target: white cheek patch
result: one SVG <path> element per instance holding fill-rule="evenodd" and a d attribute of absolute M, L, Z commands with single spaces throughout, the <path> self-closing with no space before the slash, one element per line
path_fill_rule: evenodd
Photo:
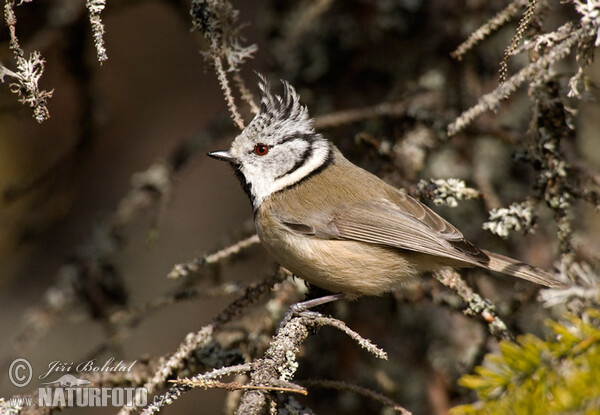
<path fill-rule="evenodd" d="M 276 179 L 272 177 L 259 176 L 254 172 L 243 171 L 245 176 L 255 178 L 251 183 L 251 191 L 253 198 L 254 209 L 257 209 L 265 198 L 276 192 L 280 191 L 299 182 L 328 162 L 330 151 L 330 145 L 324 140 L 320 140 L 313 143 L 313 152 L 303 165 L 290 173 L 282 176 Z"/>
<path fill-rule="evenodd" d="M 319 168 L 327 162 L 329 157 L 330 149 L 329 145 L 325 142 L 315 142 L 313 145 L 313 150 L 311 155 L 302 166 L 287 174 L 277 179 L 273 183 L 273 187 L 271 193 L 277 192 L 295 184 L 303 179 Z"/>

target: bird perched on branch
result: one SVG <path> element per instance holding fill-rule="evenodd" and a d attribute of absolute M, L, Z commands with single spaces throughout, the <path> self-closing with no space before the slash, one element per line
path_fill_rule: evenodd
<path fill-rule="evenodd" d="M 261 101 L 260 111 L 246 128 L 236 137 L 228 151 L 213 151 L 208 156 L 230 163 L 252 203 L 256 229 L 262 243 L 270 254 L 283 266 L 310 283 L 337 294 L 332 300 L 344 296 L 352 299 L 362 295 L 376 296 L 392 290 L 401 283 L 418 277 L 425 272 L 447 267 L 462 268 L 475 266 L 506 274 L 549 287 L 564 287 L 564 283 L 555 279 L 550 273 L 514 259 L 478 248 L 464 238 L 460 231 L 425 205 L 347 160 L 337 148 L 313 128 L 313 122 L 292 86 L 283 81 L 283 96 L 273 94 L 265 79 L 260 77 Z"/>

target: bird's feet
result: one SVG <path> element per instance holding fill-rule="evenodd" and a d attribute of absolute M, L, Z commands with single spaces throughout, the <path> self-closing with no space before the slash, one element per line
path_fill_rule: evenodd
<path fill-rule="evenodd" d="M 294 315 L 306 312 L 312 308 L 336 301 L 346 298 L 346 295 L 342 293 L 332 294 L 324 296 L 301 302 L 296 303 L 290 306 L 279 326 L 279 330 L 288 323 Z"/>

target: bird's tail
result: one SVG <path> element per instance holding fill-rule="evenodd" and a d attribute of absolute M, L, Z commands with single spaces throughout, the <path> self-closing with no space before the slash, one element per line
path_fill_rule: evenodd
<path fill-rule="evenodd" d="M 488 251 L 482 250 L 490 259 L 489 263 L 483 266 L 491 270 L 506 274 L 533 282 L 540 285 L 553 288 L 566 288 L 568 284 L 558 280 L 548 272 L 511 258 Z"/>

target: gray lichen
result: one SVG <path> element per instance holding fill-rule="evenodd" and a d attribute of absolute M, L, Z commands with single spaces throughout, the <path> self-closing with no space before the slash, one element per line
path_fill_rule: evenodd
<path fill-rule="evenodd" d="M 531 232 L 533 226 L 535 222 L 535 215 L 533 211 L 533 204 L 527 202 L 513 203 L 507 208 L 503 208 L 493 209 L 490 213 L 489 220 L 483 224 L 483 229 L 488 230 L 493 233 L 502 237 L 507 238 L 511 231 L 526 232 Z"/>

